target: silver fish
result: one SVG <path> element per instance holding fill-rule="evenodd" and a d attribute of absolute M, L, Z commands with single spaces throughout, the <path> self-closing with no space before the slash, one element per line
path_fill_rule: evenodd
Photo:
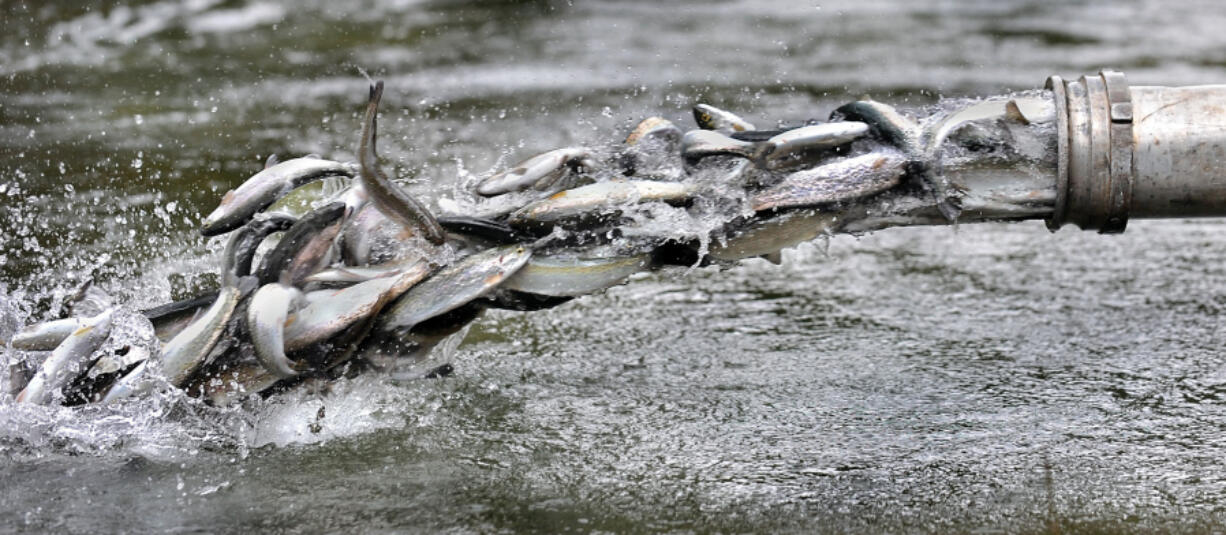
<path fill-rule="evenodd" d="M 705 130 L 716 130 L 730 132 L 752 131 L 756 129 L 754 125 L 733 113 L 707 104 L 697 104 L 693 109 L 694 118 L 699 127 Z"/>
<path fill-rule="evenodd" d="M 418 235 L 416 228 L 406 227 L 390 219 L 373 204 L 367 204 L 346 220 L 341 231 L 340 241 L 342 256 L 347 264 L 360 266 L 372 263 L 384 263 L 409 252 L 401 245 Z"/>
<path fill-rule="evenodd" d="M 424 238 L 436 245 L 444 243 L 444 232 L 434 217 L 421 203 L 391 181 L 377 163 L 378 157 L 376 150 L 377 112 L 384 84 L 380 81 L 370 88 L 370 96 L 363 123 L 362 134 L 359 147 L 360 183 L 374 204 L 381 211 L 392 219 L 407 227 L 417 229 Z"/>
<path fill-rule="evenodd" d="M 50 355 L 36 374 L 17 397 L 16 401 L 44 405 L 55 400 L 55 396 L 61 395 L 61 389 L 82 373 L 92 364 L 90 358 L 101 346 L 110 334 L 115 307 L 104 311 L 96 316 L 86 319 L 84 324 L 63 341 Z"/>
<path fill-rule="evenodd" d="M 760 148 L 759 143 L 738 140 L 717 132 L 709 130 L 691 130 L 684 135 L 681 142 L 681 152 L 683 157 L 691 161 L 714 155 L 731 155 L 751 159 L 758 155 Z"/>
<path fill-rule="evenodd" d="M 279 163 L 265 169 L 254 175 L 236 189 L 228 191 L 217 208 L 205 218 L 201 232 L 205 236 L 218 235 L 242 226 L 256 214 L 296 188 L 313 181 L 329 177 L 352 177 L 355 171 L 352 164 L 310 157 L 294 159 Z"/>
<path fill-rule="evenodd" d="M 237 286 L 222 286 L 217 299 L 206 312 L 172 338 L 163 348 L 161 356 L 164 372 L 168 380 L 175 386 L 181 386 L 204 361 L 223 333 L 240 299 L 241 291 Z"/>
<path fill-rule="evenodd" d="M 808 126 L 786 131 L 771 138 L 763 143 L 755 160 L 768 164 L 802 152 L 833 149 L 861 138 L 868 134 L 870 128 L 865 123 L 850 121 L 842 121 Z"/>
<path fill-rule="evenodd" d="M 662 143 L 666 147 L 670 147 L 680 142 L 683 135 L 682 131 L 672 122 L 663 118 L 654 116 L 643 120 L 632 130 L 625 140 L 625 144 L 633 146 L 648 143 Z"/>
<path fill-rule="evenodd" d="M 376 328 L 384 333 L 410 328 L 423 321 L 453 310 L 489 293 L 526 264 L 531 256 L 531 250 L 521 246 L 505 246 L 490 249 L 471 255 L 441 270 L 433 276 L 408 291 L 379 317 Z"/>
<path fill-rule="evenodd" d="M 87 377 L 94 378 L 106 374 L 115 373 L 147 360 L 151 355 L 147 348 L 140 346 L 130 346 L 127 351 L 121 354 L 118 353 L 106 355 L 98 359 L 86 374 Z"/>
<path fill-rule="evenodd" d="M 304 279 L 303 283 L 317 282 L 335 284 L 355 284 L 378 278 L 394 275 L 421 261 L 418 258 L 398 260 L 369 266 L 351 266 L 341 267 L 320 271 Z"/>
<path fill-rule="evenodd" d="M 286 320 L 292 310 L 302 302 L 303 293 L 295 287 L 280 283 L 272 283 L 262 287 L 251 297 L 247 310 L 247 325 L 257 359 L 271 372 L 281 378 L 293 377 L 298 374 L 285 354 L 284 332 Z"/>
<path fill-rule="evenodd" d="M 803 210 L 756 222 L 730 236 L 722 242 L 712 243 L 708 253 L 714 259 L 724 261 L 733 261 L 745 258 L 774 255 L 782 250 L 816 238 L 833 229 L 838 222 L 838 215 L 814 210 Z"/>
<path fill-rule="evenodd" d="M 238 277 L 237 268 L 239 248 L 251 240 L 249 235 L 256 231 L 250 225 L 243 228 L 230 239 L 223 254 L 222 286 L 216 299 L 209 308 L 189 325 L 177 333 L 162 349 L 161 358 L 163 372 L 172 385 L 181 387 L 196 369 L 205 363 L 210 353 L 224 332 L 241 298 L 246 292 L 244 286 L 256 284 L 256 277 Z"/>
<path fill-rule="evenodd" d="M 101 400 L 101 404 L 110 404 L 129 397 L 147 392 L 153 387 L 155 383 L 149 372 L 150 360 L 144 360 L 124 376 L 113 383 Z"/>
<path fill-rule="evenodd" d="M 508 170 L 493 175 L 481 181 L 475 189 L 478 194 L 489 197 L 528 189 L 546 190 L 574 168 L 592 168 L 596 165 L 591 150 L 583 147 L 569 147 L 546 152 L 523 161 Z"/>
<path fill-rule="evenodd" d="M 31 351 L 52 351 L 74 332 L 81 328 L 85 323 L 85 319 L 73 317 L 44 322 L 28 326 L 14 334 L 9 343 L 13 349 Z"/>
<path fill-rule="evenodd" d="M 325 340 L 348 327 L 380 313 L 384 306 L 429 275 L 433 268 L 426 262 L 422 261 L 404 267 L 399 273 L 369 280 L 340 290 L 319 290 L 306 294 L 305 305 L 284 320 L 285 350 L 296 351 Z"/>
<path fill-rule="evenodd" d="M 873 135 L 903 151 L 909 157 L 914 158 L 922 154 L 921 135 L 919 127 L 915 122 L 899 113 L 895 108 L 886 104 L 869 100 L 850 102 L 838 108 L 832 114 L 832 118 L 838 118 L 849 121 L 857 121 L 867 124 Z"/>
<path fill-rule="evenodd" d="M 650 255 L 608 258 L 548 257 L 536 256 L 530 259 L 526 265 L 503 283 L 503 288 L 547 296 L 577 296 L 592 293 L 624 282 L 629 276 L 648 268 L 650 264 Z"/>
<path fill-rule="evenodd" d="M 875 152 L 843 160 L 790 174 L 777 184 L 752 196 L 750 202 L 753 209 L 758 212 L 786 208 L 805 207 L 823 204 L 848 201 L 876 194 L 898 185 L 906 172 L 907 158 L 896 152 Z"/>
<path fill-rule="evenodd" d="M 696 189 L 694 185 L 683 183 L 648 181 L 631 181 L 611 180 L 560 192 L 540 201 L 530 204 L 511 214 L 506 222 L 512 226 L 546 226 L 574 219 L 602 219 L 618 215 L 618 207 L 637 203 L 658 201 L 673 204 L 679 204 L 689 201 Z"/>

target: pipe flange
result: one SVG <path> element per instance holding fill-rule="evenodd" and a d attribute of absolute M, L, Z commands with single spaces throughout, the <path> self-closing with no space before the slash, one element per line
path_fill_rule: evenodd
<path fill-rule="evenodd" d="M 1132 106 L 1129 88 L 1122 73 L 1112 70 L 1104 70 L 1099 73 L 1106 86 L 1109 105 L 1110 129 L 1110 196 L 1107 207 L 1107 218 L 1099 232 L 1104 233 L 1123 233 L 1127 223 L 1132 191 L 1133 163 L 1133 119 Z"/>
<path fill-rule="evenodd" d="M 1101 233 L 1121 233 L 1126 227 L 1132 195 L 1133 159 L 1132 108 L 1129 88 L 1121 73 L 1105 69 L 1096 76 L 1083 76 L 1069 82 L 1053 76 L 1048 80 L 1057 108 L 1058 163 L 1055 204 L 1052 215 L 1047 221 L 1048 228 L 1054 230 L 1066 223 L 1072 223 L 1085 230 L 1097 230 Z"/>
<path fill-rule="evenodd" d="M 1052 91 L 1055 107 L 1055 120 L 1057 136 L 1057 165 L 1056 198 L 1052 215 L 1045 222 L 1048 229 L 1054 232 L 1064 225 L 1067 206 L 1069 138 L 1068 111 L 1068 106 L 1065 82 L 1061 77 L 1053 75 L 1046 80 L 1045 89 Z"/>

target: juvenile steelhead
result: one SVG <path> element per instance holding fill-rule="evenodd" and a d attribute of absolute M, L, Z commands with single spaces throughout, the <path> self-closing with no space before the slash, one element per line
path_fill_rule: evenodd
<path fill-rule="evenodd" d="M 434 217 L 424 206 L 391 181 L 378 165 L 378 158 L 375 147 L 377 130 L 377 112 L 383 89 L 383 82 L 380 81 L 370 88 L 370 96 L 363 124 L 362 134 L 358 151 L 359 157 L 361 184 L 377 207 L 389 217 L 407 227 L 419 229 L 421 235 L 434 244 L 442 244 L 445 240 L 443 230 Z"/>
<path fill-rule="evenodd" d="M 901 150 L 910 158 L 920 157 L 922 150 L 919 127 L 915 122 L 899 113 L 894 107 L 875 101 L 864 100 L 848 103 L 836 109 L 831 115 L 832 120 L 858 121 L 866 124 L 875 136 Z"/>
<path fill-rule="evenodd" d="M 227 244 L 224 254 L 222 273 L 222 285 L 217 298 L 203 314 L 173 337 L 163 348 L 161 356 L 164 375 L 174 386 L 181 387 L 196 369 L 204 364 L 210 352 L 222 335 L 243 293 L 240 287 L 240 277 L 237 270 L 239 248 L 251 240 L 250 234 L 256 232 L 251 226 L 246 226 L 233 236 Z M 246 279 L 254 282 L 253 277 Z"/>
<path fill-rule="evenodd" d="M 431 273 L 432 269 L 428 262 L 420 261 L 403 268 L 399 273 L 369 280 L 340 290 L 320 290 L 308 293 L 305 299 L 306 305 L 285 319 L 285 347 L 287 351 L 295 351 L 325 340 L 354 324 L 380 313 L 386 304 L 400 296 Z"/>
<path fill-rule="evenodd" d="M 841 121 L 807 126 L 786 131 L 770 138 L 762 144 L 755 156 L 755 160 L 765 164 L 769 164 L 790 156 L 811 151 L 830 150 L 864 137 L 870 132 L 867 124 L 854 121 Z"/>
<path fill-rule="evenodd" d="M 311 157 L 290 160 L 273 165 L 254 175 L 236 189 L 228 191 L 217 208 L 204 219 L 201 235 L 212 236 L 224 233 L 242 226 L 256 214 L 293 190 L 310 182 L 329 177 L 352 177 L 354 173 L 353 165 Z"/>
<path fill-rule="evenodd" d="M 472 255 L 448 266 L 408 291 L 384 313 L 380 315 L 376 327 L 379 331 L 390 332 L 410 328 L 421 322 L 453 310 L 489 293 L 524 266 L 531 256 L 531 250 L 521 246 L 506 246 L 486 250 Z"/>
<path fill-rule="evenodd" d="M 696 122 L 701 129 L 734 132 L 750 131 L 755 130 L 755 126 L 734 113 L 706 104 L 696 104 L 692 110 Z"/>
<path fill-rule="evenodd" d="M 560 192 L 546 199 L 530 204 L 511 214 L 507 222 L 514 227 L 548 226 L 568 220 L 603 219 L 619 214 L 617 207 L 637 203 L 658 201 L 673 204 L 682 204 L 690 200 L 696 188 L 689 184 L 672 182 L 611 180 Z"/>
<path fill-rule="evenodd" d="M 672 122 L 661 117 L 654 116 L 643 120 L 634 128 L 624 141 L 628 145 L 633 146 L 648 143 L 662 143 L 666 150 L 675 146 L 683 136 L 683 132 Z"/>
<path fill-rule="evenodd" d="M 139 364 L 124 376 L 111 385 L 107 392 L 100 401 L 101 404 L 109 404 L 148 391 L 154 384 L 153 380 L 149 375 L 148 369 L 150 360 L 147 360 Z"/>
<path fill-rule="evenodd" d="M 296 282 L 323 264 L 335 238 L 340 231 L 341 219 L 346 210 L 346 203 L 338 201 L 317 209 L 302 217 L 288 229 L 275 246 L 264 258 L 258 274 L 261 285 L 267 285 L 280 280 L 282 273 L 298 265 L 306 266 L 291 274 L 290 283 Z"/>
<path fill-rule="evenodd" d="M 605 289 L 623 282 L 630 276 L 650 267 L 650 255 L 646 254 L 628 257 L 600 258 L 532 257 L 525 266 L 504 282 L 503 288 L 542 295 L 563 297 L 583 295 Z"/>
<path fill-rule="evenodd" d="M 681 154 L 686 159 L 692 161 L 715 155 L 731 155 L 751 159 L 758 155 L 760 148 L 758 143 L 743 141 L 735 139 L 718 132 L 709 130 L 691 130 L 684 135 L 681 142 Z"/>
<path fill-rule="evenodd" d="M 592 151 L 583 147 L 569 147 L 546 152 L 523 161 L 508 170 L 496 174 L 481 181 L 475 189 L 478 194 L 489 197 L 511 192 L 529 189 L 546 190 L 566 174 L 578 168 L 595 168 Z"/>
<path fill-rule="evenodd" d="M 93 362 L 90 358 L 101 346 L 110 334 L 115 308 L 110 308 L 95 316 L 84 320 L 82 326 L 72 333 L 54 350 L 20 394 L 16 397 L 16 401 L 44 405 L 51 403 L 57 395 L 61 395 L 62 388 L 86 371 Z"/>
<path fill-rule="evenodd" d="M 252 343 L 257 359 L 272 373 L 281 378 L 289 378 L 298 374 L 285 354 L 284 332 L 286 319 L 294 308 L 300 304 L 303 298 L 302 292 L 293 286 L 280 283 L 272 283 L 262 287 L 253 294 L 248 305 L 246 319 Z"/>
<path fill-rule="evenodd" d="M 73 317 L 43 322 L 27 326 L 14 334 L 8 345 L 14 349 L 28 351 L 52 351 L 73 333 L 85 325 L 85 319 Z"/>
<path fill-rule="evenodd" d="M 720 243 L 712 243 L 709 248 L 709 256 L 717 260 L 732 261 L 748 258 L 773 255 L 784 249 L 812 240 L 834 228 L 838 221 L 837 214 L 811 210 L 803 210 L 764 220 L 757 220 L 746 227 L 737 231 Z"/>
<path fill-rule="evenodd" d="M 756 211 L 803 207 L 854 200 L 876 194 L 898 185 L 906 172 L 907 158 L 896 152 L 875 152 L 792 173 L 779 183 L 750 197 L 752 208 Z"/>

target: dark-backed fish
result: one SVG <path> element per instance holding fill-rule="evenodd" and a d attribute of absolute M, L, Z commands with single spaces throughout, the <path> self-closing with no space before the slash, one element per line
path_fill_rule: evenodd
<path fill-rule="evenodd" d="M 386 215 L 404 226 L 417 229 L 422 237 L 437 245 L 444 242 L 443 230 L 432 215 L 423 205 L 394 183 L 388 177 L 378 165 L 376 148 L 377 122 L 377 112 L 383 89 L 383 82 L 380 81 L 370 88 L 370 96 L 363 124 L 361 140 L 358 148 L 361 184 L 375 205 Z"/>
<path fill-rule="evenodd" d="M 237 188 L 226 193 L 218 207 L 204 220 L 201 235 L 210 236 L 224 233 L 244 225 L 257 213 L 298 187 L 313 181 L 329 177 L 352 177 L 355 171 L 352 164 L 338 162 L 316 158 L 306 157 L 279 163 L 260 171 Z"/>
<path fill-rule="evenodd" d="M 331 258 L 329 253 L 341 228 L 342 217 L 346 211 L 346 203 L 338 201 L 317 209 L 302 217 L 288 229 L 275 246 L 263 259 L 258 275 L 261 285 L 266 285 L 281 280 L 282 274 L 289 270 L 289 282 L 296 283 L 311 273 L 328 264 Z"/>
<path fill-rule="evenodd" d="M 861 138 L 869 133 L 869 127 L 864 123 L 853 121 L 841 121 L 807 126 L 783 132 L 770 138 L 762 143 L 755 158 L 760 163 L 769 165 L 788 157 L 807 152 L 831 150 Z"/>

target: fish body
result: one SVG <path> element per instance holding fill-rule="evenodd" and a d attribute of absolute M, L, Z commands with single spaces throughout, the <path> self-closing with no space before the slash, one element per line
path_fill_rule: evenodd
<path fill-rule="evenodd" d="M 795 208 L 850 201 L 879 193 L 898 185 L 905 174 L 908 159 L 896 152 L 876 152 L 849 158 L 790 174 L 777 184 L 753 195 L 750 200 L 752 208 L 758 212 L 788 208 Z"/>
<path fill-rule="evenodd" d="M 436 245 L 444 243 L 443 230 L 434 217 L 422 204 L 390 180 L 378 164 L 378 158 L 375 146 L 377 130 L 377 112 L 384 84 L 380 81 L 371 87 L 369 100 L 364 120 L 359 150 L 360 183 L 376 207 L 390 218 L 407 227 L 417 229 L 424 238 Z"/>
<path fill-rule="evenodd" d="M 832 114 L 832 118 L 840 118 L 845 121 L 854 121 L 866 124 L 874 136 L 893 145 L 910 157 L 915 158 L 922 154 L 920 127 L 912 120 L 904 116 L 893 107 L 883 103 L 869 100 L 863 100 L 846 104 L 836 109 Z"/>
<path fill-rule="evenodd" d="M 298 221 L 294 217 L 284 214 L 269 214 L 266 218 L 248 223 L 240 234 L 240 238 L 233 246 L 234 252 L 232 258 L 233 265 L 227 268 L 240 278 L 251 274 L 251 269 L 257 250 L 266 237 L 274 233 L 284 231 L 291 228 Z"/>
<path fill-rule="evenodd" d="M 16 401 L 44 405 L 54 402 L 56 395 L 62 395 L 61 390 L 92 365 L 91 357 L 109 336 L 112 326 L 115 309 L 112 308 L 85 320 L 82 325 L 58 345 L 18 396 Z"/>
<path fill-rule="evenodd" d="M 681 142 L 681 154 L 686 160 L 693 161 L 710 156 L 719 155 L 731 155 L 749 159 L 753 159 L 758 155 L 760 148 L 759 143 L 738 140 L 718 132 L 709 130 L 691 130 L 684 135 Z"/>
<path fill-rule="evenodd" d="M 663 118 L 654 116 L 643 120 L 632 130 L 625 140 L 625 144 L 632 146 L 650 143 L 660 143 L 669 148 L 679 142 L 683 136 L 683 132 L 672 122 Z"/>
<path fill-rule="evenodd" d="M 290 271 L 289 282 L 297 282 L 329 261 L 333 243 L 341 228 L 341 220 L 346 210 L 346 203 L 338 201 L 317 209 L 299 219 L 288 229 L 274 248 L 264 258 L 258 274 L 261 285 L 266 285 L 280 280 L 283 273 Z"/>
<path fill-rule="evenodd" d="M 163 347 L 160 357 L 163 372 L 172 385 L 180 388 L 194 372 L 205 363 L 214 347 L 220 339 L 241 299 L 256 283 L 256 277 L 240 275 L 239 257 L 241 252 L 259 230 L 248 224 L 231 237 L 223 253 L 222 270 L 222 285 L 215 300 L 206 311 L 172 337 Z"/>
<path fill-rule="evenodd" d="M 328 339 L 348 327 L 379 313 L 385 305 L 425 278 L 433 270 L 427 262 L 419 261 L 402 268 L 398 273 L 368 280 L 339 290 L 318 290 L 305 295 L 305 305 L 283 321 L 284 325 L 285 349 L 292 352 Z"/>
<path fill-rule="evenodd" d="M 384 263 L 366 266 L 348 266 L 334 268 L 317 272 L 304 279 L 303 282 L 314 282 L 330 284 L 354 284 L 398 274 L 411 267 L 421 262 L 421 259 L 410 258 L 392 261 Z"/>
<path fill-rule="evenodd" d="M 864 137 L 870 132 L 867 124 L 855 121 L 841 121 L 807 126 L 786 131 L 770 138 L 759 148 L 759 155 L 754 159 L 762 163 L 770 164 L 791 156 L 806 152 L 830 150 Z"/>
<path fill-rule="evenodd" d="M 241 292 L 236 286 L 223 286 L 219 292 L 218 297 L 203 314 L 173 337 L 163 348 L 161 355 L 163 371 L 170 383 L 176 386 L 182 386 L 194 371 L 201 366 L 222 335 L 239 301 Z"/>
<path fill-rule="evenodd" d="M 637 203 L 658 201 L 673 204 L 682 204 L 690 200 L 696 188 L 689 184 L 672 182 L 611 180 L 560 192 L 540 201 L 530 204 L 511 214 L 507 222 L 513 227 L 547 226 L 574 219 L 601 219 L 619 213 L 617 207 Z"/>
<path fill-rule="evenodd" d="M 622 283 L 631 275 L 650 267 L 650 255 L 638 255 L 634 256 L 607 258 L 549 257 L 535 256 L 528 261 L 526 265 L 503 283 L 503 288 L 534 294 L 559 297 L 584 295 Z"/>
<path fill-rule="evenodd" d="M 776 255 L 779 251 L 816 238 L 833 229 L 838 222 L 838 215 L 817 210 L 802 210 L 768 219 L 755 221 L 748 226 L 736 232 L 721 242 L 710 244 L 708 255 L 716 260 L 731 261 L 747 258 Z"/>
<path fill-rule="evenodd" d="M 751 131 L 757 129 L 752 124 L 734 113 L 706 104 L 697 104 L 692 110 L 696 122 L 701 129 L 731 132 Z"/>
<path fill-rule="evenodd" d="M 481 181 L 475 189 L 478 194 L 488 197 L 527 189 L 546 190 L 575 168 L 595 166 L 592 150 L 582 147 L 568 147 L 554 150 L 529 158 L 507 170 L 491 176 Z"/>
<path fill-rule="evenodd" d="M 29 351 L 52 351 L 73 333 L 85 325 L 86 319 L 73 317 L 43 322 L 27 326 L 13 335 L 8 345 L 14 349 Z"/>
<path fill-rule="evenodd" d="M 420 235 L 416 228 L 406 227 L 390 218 L 373 204 L 366 204 L 346 220 L 341 230 L 340 240 L 342 256 L 348 265 L 363 265 L 375 263 L 383 263 L 404 255 L 407 251 L 403 244 Z"/>
<path fill-rule="evenodd" d="M 113 383 L 101 400 L 101 404 L 110 404 L 126 398 L 146 392 L 152 388 L 154 384 L 153 380 L 149 375 L 149 359 L 140 363 L 123 377 Z"/>
<path fill-rule="evenodd" d="M 376 329 L 383 332 L 392 332 L 410 328 L 421 322 L 451 311 L 487 294 L 525 265 L 531 256 L 531 250 L 521 246 L 505 246 L 490 249 L 468 256 L 442 269 L 404 294 L 378 318 Z"/>
<path fill-rule="evenodd" d="M 272 283 L 262 287 L 253 294 L 247 308 L 246 319 L 251 340 L 257 358 L 270 372 L 281 378 L 293 377 L 298 374 L 285 354 L 284 331 L 286 319 L 294 308 L 302 301 L 303 295 L 301 291 L 290 285 L 279 283 Z"/>
<path fill-rule="evenodd" d="M 289 160 L 276 164 L 257 173 L 237 188 L 226 193 L 218 207 L 205 218 L 201 232 L 205 236 L 218 235 L 242 226 L 256 214 L 296 188 L 313 181 L 329 177 L 351 177 L 355 174 L 352 164 L 308 157 Z"/>

